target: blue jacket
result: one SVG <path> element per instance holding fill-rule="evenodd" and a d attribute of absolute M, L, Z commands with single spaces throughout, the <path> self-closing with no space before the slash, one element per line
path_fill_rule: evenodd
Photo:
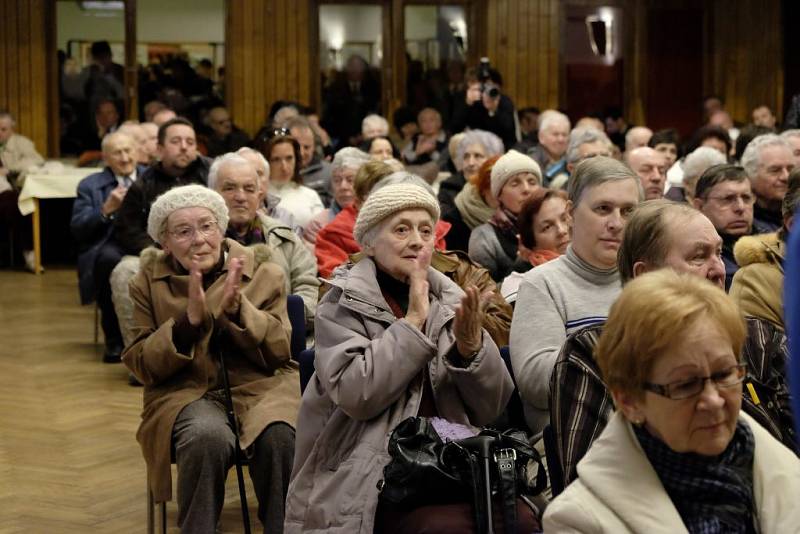
<path fill-rule="evenodd" d="M 79 252 L 78 259 L 78 271 L 80 296 L 82 304 L 88 304 L 94 300 L 95 292 L 93 272 L 96 257 L 99 250 L 108 239 L 111 234 L 113 225 L 111 220 L 103 217 L 101 213 L 101 208 L 111 191 L 119 184 L 110 168 L 106 167 L 103 171 L 88 176 L 79 183 L 76 200 L 73 205 L 71 221 L 71 231 L 77 243 Z M 139 165 L 137 169 L 137 176 L 141 176 L 147 167 Z"/>

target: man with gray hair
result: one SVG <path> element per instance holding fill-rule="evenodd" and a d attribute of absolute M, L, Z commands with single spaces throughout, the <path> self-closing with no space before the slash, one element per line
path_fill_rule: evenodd
<path fill-rule="evenodd" d="M 566 173 L 566 162 L 565 155 L 567 150 L 571 124 L 567 116 L 557 110 L 549 109 L 540 114 L 538 133 L 539 145 L 528 151 L 527 155 L 536 161 L 543 173 L 542 185 L 547 188 L 556 176 Z"/>
<path fill-rule="evenodd" d="M 754 207 L 754 220 L 773 231 L 779 229 L 783 223 L 781 205 L 787 190 L 789 174 L 795 166 L 795 160 L 791 144 L 786 139 L 774 134 L 765 134 L 754 139 L 747 146 L 742 156 L 741 163 L 750 178 L 753 191 L 756 196 L 756 203 Z"/>
<path fill-rule="evenodd" d="M 295 222 L 294 216 L 287 210 L 280 205 L 280 197 L 269 193 L 270 175 L 270 167 L 268 162 L 261 152 L 249 147 L 243 147 L 235 152 L 250 162 L 255 168 L 259 181 L 259 193 L 261 201 L 261 209 L 269 216 L 280 221 L 285 225 L 293 229 L 296 234 L 301 237 L 303 229 Z"/>
<path fill-rule="evenodd" d="M 570 133 L 566 156 L 567 166 L 566 164 L 567 173 L 562 180 L 555 180 L 551 182 L 550 187 L 566 189 L 568 175 L 571 175 L 578 164 L 585 159 L 598 156 L 612 157 L 612 143 L 608 137 L 604 132 L 593 127 L 585 127 L 583 128 L 576 128 Z"/>
<path fill-rule="evenodd" d="M 296 116 L 287 121 L 286 126 L 291 136 L 296 139 L 300 147 L 301 160 L 300 165 L 300 174 L 303 178 L 303 184 L 317 192 L 324 205 L 328 207 L 331 201 L 330 193 L 331 165 L 321 157 L 322 150 L 313 129 L 312 125 L 305 116 Z"/>
<path fill-rule="evenodd" d="M 96 299 L 101 313 L 101 323 L 105 340 L 104 362 L 117 363 L 124 342 L 112 301 L 112 290 L 109 279 L 99 280 L 95 279 L 95 267 L 100 251 L 111 237 L 115 218 L 130 187 L 147 168 L 137 164 L 137 147 L 135 141 L 125 132 L 115 132 L 105 136 L 101 143 L 105 170 L 86 177 L 79 183 L 71 217 L 71 230 L 79 249 L 78 262 L 78 275 L 81 304 L 87 304 Z"/>
<path fill-rule="evenodd" d="M 695 186 L 699 178 L 705 170 L 712 166 L 727 163 L 726 157 L 716 149 L 706 146 L 701 146 L 696 149 L 685 158 L 682 164 L 683 177 L 681 186 L 672 185 L 666 196 L 669 200 L 691 203 L 694 197 Z"/>
<path fill-rule="evenodd" d="M 795 161 L 795 166 L 800 166 L 800 129 L 792 129 L 784 131 L 780 135 L 780 137 L 786 140 L 792 146 L 792 150 Z"/>
<path fill-rule="evenodd" d="M 286 276 L 286 293 L 299 295 L 304 301 L 306 322 L 308 326 L 312 325 L 317 301 L 319 282 L 317 278 L 316 261 L 298 236 L 288 226 L 260 211 L 260 188 L 258 176 L 254 167 L 249 160 L 236 153 L 228 153 L 216 158 L 209 171 L 208 182 L 209 188 L 216 190 L 224 199 L 229 211 L 228 228 L 225 235 L 245 246 L 257 246 L 257 254 L 267 254 L 270 261 L 281 267 Z M 267 250 L 259 252 L 257 245 L 266 245 Z"/>

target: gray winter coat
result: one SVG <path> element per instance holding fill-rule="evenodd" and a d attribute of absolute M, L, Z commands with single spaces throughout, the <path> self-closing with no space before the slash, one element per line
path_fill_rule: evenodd
<path fill-rule="evenodd" d="M 479 426 L 493 421 L 504 408 L 513 390 L 513 383 L 491 337 L 484 331 L 482 349 L 465 368 L 454 365 L 450 358 L 458 358 L 452 327 L 455 311 L 464 293 L 459 287 L 439 272 L 429 268 L 430 309 L 423 333 L 404 319 L 397 320 L 382 296 L 376 278 L 374 261 L 367 258 L 348 268 L 337 269 L 330 283 L 332 287 L 318 305 L 316 319 L 316 372 L 304 393 L 298 420 L 294 466 L 287 499 L 285 532 L 372 533 L 378 500 L 377 484 L 389 459 L 387 448 L 389 434 L 399 422 L 418 413 L 422 392 L 421 370 L 429 374 L 438 414 L 452 422 Z"/>

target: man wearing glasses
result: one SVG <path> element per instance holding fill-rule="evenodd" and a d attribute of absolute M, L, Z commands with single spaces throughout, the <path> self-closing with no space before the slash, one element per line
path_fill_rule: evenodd
<path fill-rule="evenodd" d="M 723 240 L 722 257 L 725 267 L 725 290 L 729 289 L 733 276 L 739 267 L 734 257 L 733 249 L 737 240 L 743 236 L 770 232 L 770 228 L 759 221 L 754 221 L 754 207 L 756 197 L 752 190 L 750 181 L 743 167 L 726 164 L 713 166 L 706 170 L 697 181 L 695 188 L 695 196 L 692 200 L 693 206 L 707 216 Z"/>

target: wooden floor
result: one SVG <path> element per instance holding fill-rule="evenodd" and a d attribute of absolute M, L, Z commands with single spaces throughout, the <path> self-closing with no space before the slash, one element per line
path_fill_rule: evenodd
<path fill-rule="evenodd" d="M 23 272 L 0 271 L 0 533 L 129 533 L 146 532 L 145 466 L 135 436 L 141 408 L 142 389 L 127 385 L 127 373 L 122 364 L 102 364 L 102 344 L 94 345 L 94 307 L 79 305 L 75 270 L 48 268 L 44 275 L 38 276 Z M 226 504 L 219 528 L 224 532 L 243 532 L 235 474 L 231 469 L 228 479 Z M 253 532 L 260 532 L 262 528 L 255 515 L 255 499 L 246 473 Z M 168 505 L 168 531 L 177 532 L 176 507 L 174 501 Z"/>

